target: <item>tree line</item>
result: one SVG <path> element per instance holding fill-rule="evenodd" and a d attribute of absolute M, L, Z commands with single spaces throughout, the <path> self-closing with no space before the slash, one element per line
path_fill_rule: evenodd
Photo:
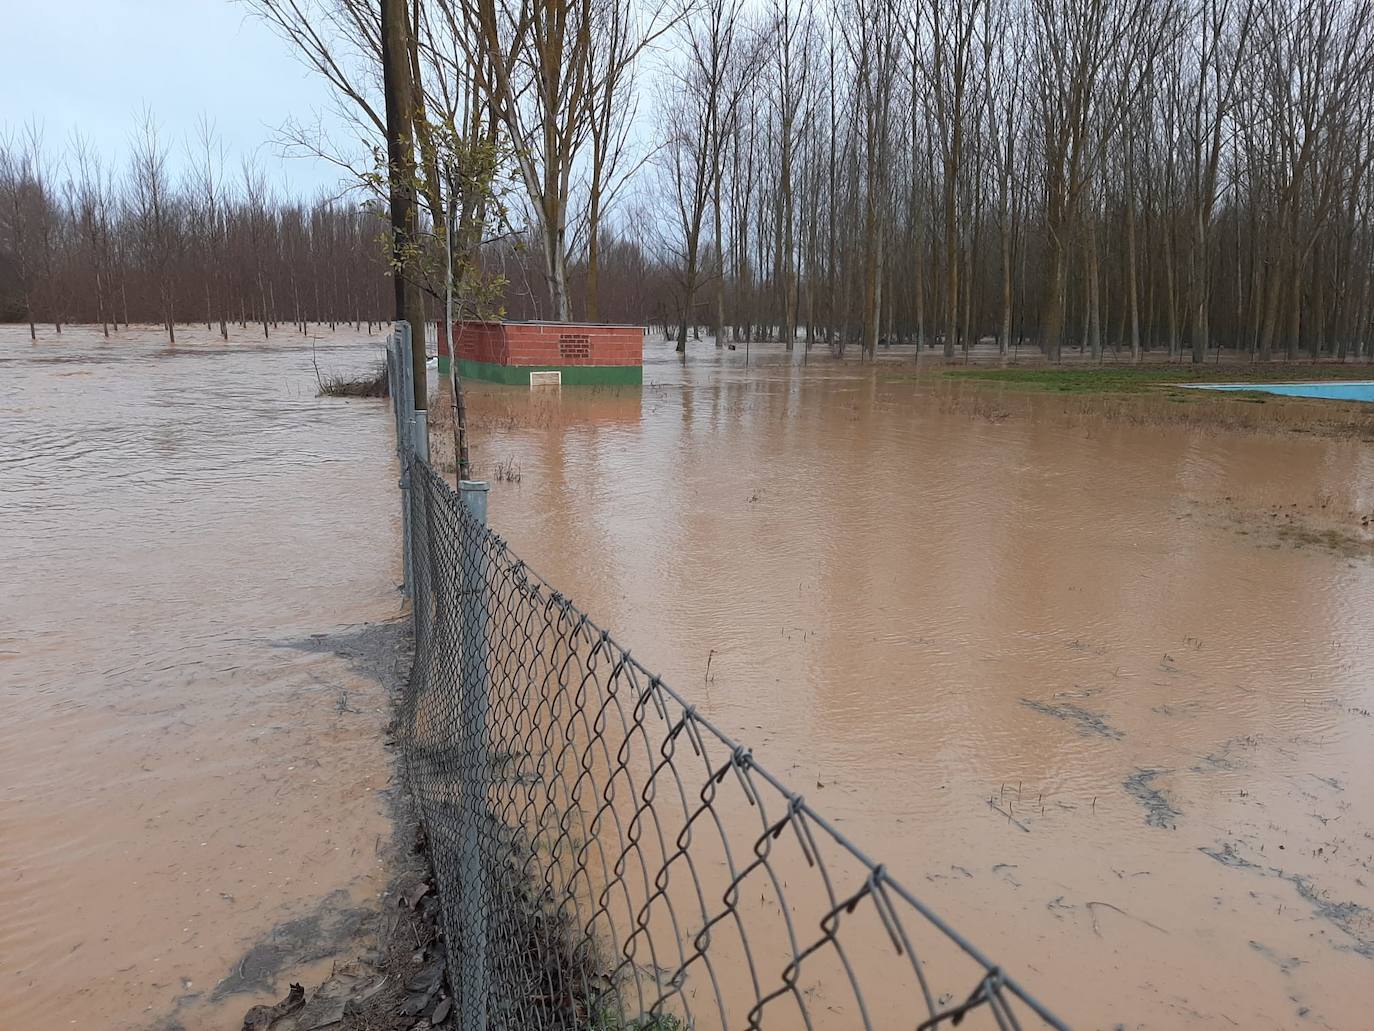
<path fill-rule="evenodd" d="M 1041 347 L 1052 361 L 1073 346 L 1098 359 L 1106 348 L 1137 359 L 1148 350 L 1204 361 L 1220 348 L 1257 356 L 1369 356 L 1374 340 L 1374 235 L 1369 224 L 1374 195 L 1374 5 L 1365 0 L 767 0 L 703 0 L 675 29 L 679 43 L 661 84 L 656 194 L 668 200 L 660 232 L 662 252 L 677 272 L 680 342 L 691 323 L 706 323 L 723 335 L 821 339 L 838 351 L 855 344 L 871 357 L 882 341 L 941 347 L 948 358 L 977 342 Z"/>
<path fill-rule="evenodd" d="M 451 274 L 461 311 L 559 319 L 661 321 L 676 333 L 679 351 L 699 328 L 724 341 L 773 339 L 873 357 L 881 345 L 902 342 L 953 356 L 975 345 L 1132 357 L 1155 353 L 1201 361 L 1216 355 L 1369 357 L 1374 343 L 1374 181 L 1374 0 L 675 0 L 245 0 L 335 89 L 348 141 L 307 122 L 286 122 L 277 143 L 338 161 L 362 200 L 325 208 L 358 226 L 359 276 L 395 271 L 433 315 Z M 145 134 L 136 139 L 120 205 L 127 263 L 160 309 L 193 307 L 191 282 L 195 261 L 174 261 L 176 276 L 156 274 L 163 210 L 182 212 L 186 254 L 207 255 L 204 189 L 183 183 L 170 210 L 159 203 Z M 240 228 L 228 287 L 242 310 L 264 310 L 260 280 L 293 298 L 299 290 L 258 269 Z M 386 199 L 414 204 L 406 239 L 367 252 Z M 23 283 L 47 283 L 44 248 L 25 247 Z M 8 147 L 3 182 L 31 182 L 22 147 Z M 82 205 L 45 186 L 79 238 Z M 246 175 L 232 206 L 244 228 L 254 223 Z M 381 96 L 385 53 L 405 104 Z M 352 282 L 339 295 L 378 299 L 386 287 Z M 306 263 L 296 275 L 310 283 L 345 270 Z M 11 217 L 0 262 L 15 263 Z"/>
<path fill-rule="evenodd" d="M 178 175 L 173 172 L 172 148 L 149 115 L 143 118 L 120 160 L 110 160 L 77 135 L 60 150 L 49 147 L 37 125 L 0 137 L 0 321 L 28 322 L 32 337 L 38 320 L 60 329 L 67 321 L 101 325 L 106 334 L 132 322 L 161 324 L 174 342 L 177 323 L 199 323 L 227 338 L 229 324 L 260 325 L 265 336 L 281 324 L 378 321 L 391 319 L 384 258 L 378 242 L 385 233 L 376 207 L 324 197 L 302 202 L 272 188 L 260 167 L 250 160 L 232 167 L 210 123 L 203 122 Z"/>
<path fill-rule="evenodd" d="M 1369 356 L 1372 338 L 1374 99 L 1374 0 L 682 0 L 676 7 L 631 0 L 416 0 L 405 7 L 416 115 L 417 187 L 435 224 L 466 221 L 468 263 L 483 263 L 481 240 L 506 202 L 472 177 L 448 172 L 476 147 L 513 170 L 515 218 L 540 255 L 546 317 L 600 316 L 601 256 L 609 242 L 633 242 L 654 271 L 655 294 L 638 316 L 675 320 L 680 351 L 691 327 L 710 326 L 718 337 L 819 341 L 872 356 L 883 341 L 940 347 L 948 357 L 980 341 L 1041 348 L 1054 361 L 1070 346 L 1097 358 L 1108 348 L 1134 358 L 1153 351 L 1202 361 L 1222 348 L 1256 356 Z M 252 0 L 341 93 L 365 112 L 374 22 L 370 0 Z M 585 268 L 579 305 L 568 270 Z M 458 160 L 442 158 L 446 138 Z"/>

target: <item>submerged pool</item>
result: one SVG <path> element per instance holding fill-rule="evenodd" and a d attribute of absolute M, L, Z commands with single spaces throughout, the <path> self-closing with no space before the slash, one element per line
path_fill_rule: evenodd
<path fill-rule="evenodd" d="M 1247 391 L 1264 392 L 1279 395 L 1374 402 L 1374 381 L 1345 381 L 1344 382 L 1256 383 L 1192 384 L 1186 385 L 1198 389 L 1229 391 Z"/>

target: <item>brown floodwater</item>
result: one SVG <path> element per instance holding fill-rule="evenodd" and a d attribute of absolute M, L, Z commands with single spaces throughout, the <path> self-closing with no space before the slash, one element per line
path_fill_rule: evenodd
<path fill-rule="evenodd" d="M 1075 1027 L 1368 1027 L 1374 987 L 1374 570 L 1364 518 L 1374 514 L 1374 449 L 1354 441 L 1151 426 L 1066 415 L 1051 397 L 1010 419 L 969 388 L 814 360 L 805 368 L 767 351 L 746 371 L 740 355 L 704 347 L 684 366 L 651 339 L 643 389 L 524 390 L 469 384 L 478 473 L 494 479 L 490 519 L 521 556 L 825 812 L 935 909 Z"/>
<path fill-rule="evenodd" d="M 155 330 L 123 331 L 105 343 L 97 331 L 72 327 L 29 344 L 26 327 L 0 327 L 0 1028 L 237 1028 L 248 1005 L 272 998 L 263 979 L 282 958 L 281 983 L 327 972 L 331 937 L 343 936 L 386 883 L 381 858 L 392 833 L 382 795 L 392 775 L 382 741 L 389 700 L 368 665 L 377 623 L 398 617 L 398 511 L 391 426 L 383 403 L 317 399 L 313 360 L 326 371 L 364 368 L 379 352 L 366 333 L 323 331 L 316 345 L 285 331 L 266 344 L 250 330 L 226 345 L 190 328 L 172 350 Z M 224 999 L 214 995 L 246 982 L 255 986 Z"/>
<path fill-rule="evenodd" d="M 1007 418 L 985 392 L 824 361 L 701 350 L 684 367 L 652 339 L 643 390 L 470 388 L 479 472 L 494 479 L 490 519 L 523 557 L 825 812 L 937 911 L 1076 1027 L 1367 1027 L 1374 994 L 1374 569 L 1361 519 L 1374 513 L 1374 451 L 1356 442 L 1065 418 L 1051 398 Z M 358 630 L 398 615 L 395 470 L 386 404 L 316 399 L 314 371 L 366 366 L 380 339 L 341 330 L 316 342 L 192 339 L 172 352 L 149 330 L 105 343 L 85 329 L 29 344 L 24 328 L 4 327 L 0 341 L 0 1027 L 234 1027 L 263 990 L 212 1001 L 216 986 L 283 927 L 336 927 L 383 887 L 386 695 L 365 665 L 333 654 L 342 647 L 366 655 Z"/>

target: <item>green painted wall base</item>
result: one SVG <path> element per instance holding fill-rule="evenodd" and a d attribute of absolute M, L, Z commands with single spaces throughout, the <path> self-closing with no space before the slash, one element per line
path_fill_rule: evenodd
<path fill-rule="evenodd" d="M 442 376 L 448 376 L 450 369 L 450 360 L 449 356 L 440 354 L 437 361 L 438 374 Z"/>
<path fill-rule="evenodd" d="M 615 366 L 561 366 L 551 365 L 523 366 L 503 365 L 459 359 L 458 372 L 461 377 L 512 385 L 529 385 L 531 372 L 544 371 L 557 371 L 562 373 L 562 385 L 642 385 L 643 368 L 639 365 Z M 441 371 L 447 370 L 441 365 Z"/>

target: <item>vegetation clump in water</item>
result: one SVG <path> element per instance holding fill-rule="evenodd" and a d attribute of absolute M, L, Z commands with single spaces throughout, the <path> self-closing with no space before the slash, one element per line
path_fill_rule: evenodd
<path fill-rule="evenodd" d="M 1172 805 L 1167 795 L 1155 787 L 1152 782 L 1158 777 L 1169 772 L 1161 769 L 1139 769 L 1124 782 L 1124 788 L 1146 808 L 1146 825 L 1164 829 L 1176 829 L 1176 820 L 1183 814 Z"/>
<path fill-rule="evenodd" d="M 1022 698 L 1022 704 L 1033 710 L 1058 719 L 1065 720 L 1076 725 L 1081 733 L 1094 734 L 1113 739 L 1120 739 L 1124 737 L 1122 732 L 1109 725 L 1101 714 L 1092 712 L 1072 703 L 1053 704 L 1035 700 Z"/>
<path fill-rule="evenodd" d="M 370 372 L 356 375 L 337 375 L 320 378 L 318 396 L 354 398 L 383 398 L 388 396 L 388 374 L 385 364 L 379 362 Z"/>

